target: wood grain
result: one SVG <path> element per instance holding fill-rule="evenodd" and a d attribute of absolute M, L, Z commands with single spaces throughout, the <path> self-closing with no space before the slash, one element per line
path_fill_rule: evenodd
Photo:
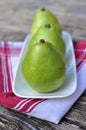
<path fill-rule="evenodd" d="M 39 8 L 44 7 L 52 11 L 56 16 L 61 24 L 63 30 L 64 30 L 68 31 L 71 35 L 73 39 L 77 40 L 81 40 L 85 39 L 86 41 L 86 0 L 73 0 L 71 1 L 67 0 L 65 1 L 57 0 L 14 0 L 16 1 L 7 0 L 2 0 L 4 1 L 0 1 L 0 40 L 6 40 L 19 41 L 23 41 L 28 34 L 30 33 L 30 29 L 33 18 L 35 13 Z M 54 124 L 50 122 L 34 118 L 33 117 L 29 118 L 25 115 L 15 111 L 7 108 L 1 105 L 0 106 L 0 130 L 86 130 L 86 90 L 74 105 L 70 111 L 66 114 L 59 124 L 59 125 Z"/>
<path fill-rule="evenodd" d="M 72 0 L 71 5 L 69 0 L 64 1 L 56 0 L 36 0 L 37 1 L 31 0 L 17 0 L 13 1 L 9 0 L 2 0 L 4 1 L 0 1 L 0 39 L 3 40 L 24 40 L 24 39 L 29 32 L 30 34 L 30 29 L 33 18 L 35 13 L 39 8 L 44 7 L 52 11 L 56 16 L 61 24 L 63 29 L 69 31 L 73 38 L 82 39 L 86 39 L 86 4 L 85 0 L 79 1 L 81 0 Z"/>

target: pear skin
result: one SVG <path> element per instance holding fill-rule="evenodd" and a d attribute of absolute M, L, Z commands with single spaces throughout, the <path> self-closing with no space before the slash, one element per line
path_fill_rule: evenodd
<path fill-rule="evenodd" d="M 48 41 L 54 45 L 58 50 L 62 52 L 63 55 L 65 55 L 66 51 L 66 47 L 64 42 L 61 36 L 56 29 L 52 24 L 48 24 L 41 26 L 37 32 L 32 38 L 29 44 L 29 47 L 31 47 L 34 43 L 39 41 L 39 39 L 45 39 L 45 41 Z"/>
<path fill-rule="evenodd" d="M 61 26 L 59 22 L 54 14 L 48 10 L 44 8 L 40 9 L 36 12 L 32 23 L 31 30 L 31 36 L 35 36 L 34 35 L 38 30 L 41 26 L 49 23 L 54 25 L 60 34 L 61 34 L 62 31 Z"/>
<path fill-rule="evenodd" d="M 26 55 L 22 63 L 22 71 L 25 79 L 30 86 L 32 88 L 38 92 L 43 93 L 51 92 L 56 90 L 61 87 L 64 82 L 65 78 L 65 63 L 64 59 L 62 55 L 51 43 L 47 42 L 46 42 L 42 39 L 37 43 L 35 44 L 28 50 Z"/>

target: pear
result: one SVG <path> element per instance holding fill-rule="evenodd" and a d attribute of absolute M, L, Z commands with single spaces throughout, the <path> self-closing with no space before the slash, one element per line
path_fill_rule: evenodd
<path fill-rule="evenodd" d="M 22 63 L 22 70 L 24 77 L 27 82 L 31 87 L 32 88 L 38 92 L 43 93 L 51 92 L 56 90 L 57 89 L 61 87 L 64 82 L 65 78 L 65 63 L 64 59 L 62 55 L 51 43 L 47 42 L 43 39 L 39 39 L 41 40 L 37 43 L 36 43 L 28 50 L 26 55 Z"/>
<path fill-rule="evenodd" d="M 61 26 L 59 22 L 54 14 L 48 10 L 44 8 L 39 9 L 37 12 L 36 12 L 32 23 L 31 30 L 31 36 L 35 36 L 34 35 L 38 30 L 41 26 L 46 24 L 49 23 L 54 25 L 60 34 L 61 34 L 62 31 Z"/>
<path fill-rule="evenodd" d="M 66 49 L 65 43 L 64 42 L 61 36 L 58 32 L 54 26 L 55 25 L 50 24 L 46 24 L 46 25 L 41 26 L 37 32 L 32 38 L 29 44 L 29 47 L 31 47 L 34 43 L 39 41 L 39 39 L 45 39 L 45 41 L 49 41 L 51 43 L 57 48 L 60 50 L 58 51 L 61 51 L 63 55 L 65 55 Z"/>

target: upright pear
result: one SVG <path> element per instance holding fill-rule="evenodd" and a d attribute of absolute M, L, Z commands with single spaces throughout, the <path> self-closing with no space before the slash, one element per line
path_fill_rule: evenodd
<path fill-rule="evenodd" d="M 33 20 L 31 28 L 31 35 L 34 36 L 34 35 L 38 30 L 41 26 L 49 23 L 54 25 L 60 34 L 61 34 L 62 31 L 61 26 L 59 22 L 54 14 L 48 10 L 44 8 L 43 8 L 41 9 L 40 9 L 36 12 L 34 17 Z"/>
<path fill-rule="evenodd" d="M 45 41 L 48 41 L 54 45 L 58 50 L 62 52 L 63 56 L 64 54 L 65 56 L 66 48 L 65 44 L 61 36 L 58 32 L 54 26 L 55 25 L 50 24 L 46 24 L 46 25 L 41 26 L 37 32 L 32 38 L 29 44 L 29 48 L 30 47 L 34 44 L 36 44 L 34 43 L 39 41 L 39 39 L 45 39 Z"/>
<path fill-rule="evenodd" d="M 40 39 L 40 41 L 32 46 L 27 52 L 27 53 L 22 63 L 22 71 L 25 78 L 27 82 L 32 88 L 38 92 L 45 93 L 54 91 L 62 86 L 63 83 L 65 79 L 65 63 L 64 59 L 62 55 L 51 43 L 47 42 L 42 39 Z"/>

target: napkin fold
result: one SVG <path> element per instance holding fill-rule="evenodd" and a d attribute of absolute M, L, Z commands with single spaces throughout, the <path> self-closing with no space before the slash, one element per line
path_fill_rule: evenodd
<path fill-rule="evenodd" d="M 52 122 L 58 124 L 64 115 L 69 111 L 72 106 L 85 90 L 86 88 L 86 50 L 86 41 L 79 41 L 78 44 L 76 44 L 74 48 L 75 50 L 76 59 L 77 77 L 77 88 L 75 92 L 70 96 L 64 98 L 48 99 L 41 99 L 21 98 L 16 96 L 12 91 L 12 85 L 16 70 L 19 60 L 20 53 L 23 45 L 25 43 L 21 42 L 14 42 L 8 41 L 10 42 L 5 41 L 1 41 L 3 42 L 0 42 L 0 104 L 1 104 L 9 108 L 14 109 L 18 111 L 34 117 Z"/>

